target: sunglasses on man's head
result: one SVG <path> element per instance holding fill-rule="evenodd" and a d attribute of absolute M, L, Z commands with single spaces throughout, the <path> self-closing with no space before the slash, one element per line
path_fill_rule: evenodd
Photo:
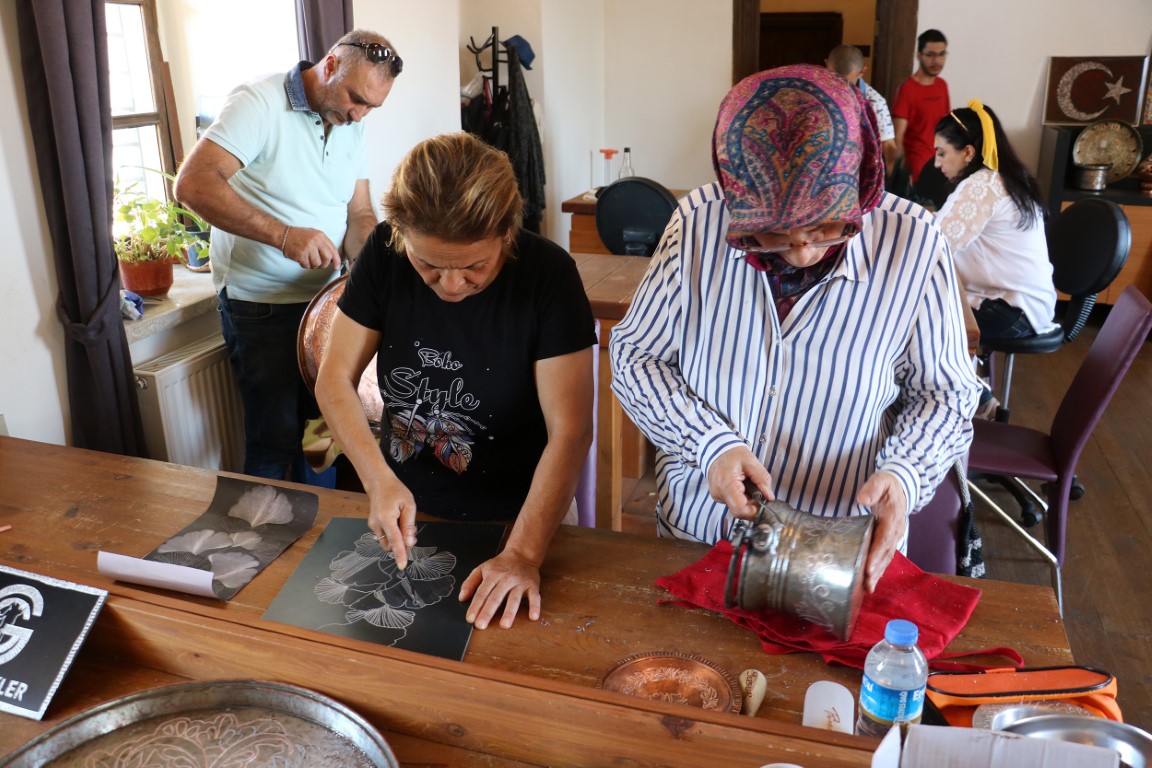
<path fill-rule="evenodd" d="M 338 44 L 359 48 L 363 50 L 368 61 L 375 64 L 389 63 L 392 77 L 397 77 L 403 70 L 403 60 L 390 48 L 378 43 L 343 42 Z"/>

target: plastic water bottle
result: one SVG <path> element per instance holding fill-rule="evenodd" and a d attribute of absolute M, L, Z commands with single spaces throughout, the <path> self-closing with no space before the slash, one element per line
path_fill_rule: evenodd
<path fill-rule="evenodd" d="M 625 147 L 623 151 L 622 164 L 617 177 L 621 179 L 634 176 L 635 174 L 631 162 L 630 147 Z"/>
<path fill-rule="evenodd" d="M 895 723 L 901 725 L 919 722 L 922 716 L 928 671 L 927 661 L 922 651 L 917 647 L 918 627 L 911 622 L 896 618 L 887 624 L 884 638 L 871 649 L 866 657 L 864 674 L 861 689 L 856 734 L 882 738 Z"/>

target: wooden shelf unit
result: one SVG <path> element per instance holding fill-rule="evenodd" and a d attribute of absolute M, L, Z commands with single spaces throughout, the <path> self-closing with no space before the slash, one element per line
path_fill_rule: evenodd
<path fill-rule="evenodd" d="M 1071 157 L 1073 145 L 1083 126 L 1047 126 L 1043 131 L 1038 175 L 1048 212 L 1051 217 L 1078 200 L 1094 197 L 1110 200 L 1120 206 L 1130 221 L 1132 239 L 1131 248 L 1125 267 L 1105 292 L 1098 296 L 1098 303 L 1112 305 L 1127 285 L 1134 285 L 1147 296 L 1152 296 L 1152 196 L 1141 194 L 1137 179 L 1131 176 L 1111 183 L 1102 191 L 1089 191 L 1076 188 L 1072 176 L 1073 165 Z M 1152 150 L 1152 126 L 1144 126 L 1139 129 L 1143 140 L 1145 158 Z"/>

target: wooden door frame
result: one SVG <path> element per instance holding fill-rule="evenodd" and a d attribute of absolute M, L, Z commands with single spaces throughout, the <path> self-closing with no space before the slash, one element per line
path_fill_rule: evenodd
<path fill-rule="evenodd" d="M 912 54 L 915 50 L 917 32 L 918 0 L 876 0 L 876 30 L 872 55 L 870 84 L 891 100 L 895 95 L 895 90 L 911 73 Z M 733 37 L 732 84 L 757 71 L 758 64 L 760 0 L 733 0 Z"/>

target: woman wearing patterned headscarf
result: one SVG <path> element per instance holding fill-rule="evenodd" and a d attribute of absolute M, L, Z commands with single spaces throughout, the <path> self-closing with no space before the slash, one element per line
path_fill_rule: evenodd
<path fill-rule="evenodd" d="M 883 193 L 883 162 L 873 119 L 858 91 L 821 66 L 797 65 L 761 72 L 736 84 L 721 105 L 712 141 L 717 181 L 687 194 L 674 215 L 627 314 L 611 335 L 613 388 L 629 415 L 657 448 L 657 507 L 660 534 L 713 543 L 727 536 L 733 517 L 755 517 L 745 483 L 798 509 L 820 516 L 875 514 L 877 523 L 866 568 L 866 588 L 872 590 L 907 534 L 907 514 L 923 507 L 956 459 L 967 451 L 978 385 L 967 356 L 965 335 L 951 258 L 931 215 L 914 203 Z"/>

